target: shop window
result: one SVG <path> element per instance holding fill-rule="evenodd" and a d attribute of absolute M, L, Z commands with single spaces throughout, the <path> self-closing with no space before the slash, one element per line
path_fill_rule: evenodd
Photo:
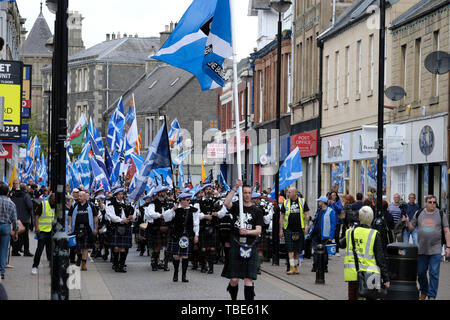
<path fill-rule="evenodd" d="M 349 190 L 349 173 L 350 161 L 345 162 L 335 163 L 331 164 L 331 187 L 329 191 L 334 191 L 340 194 L 347 194 Z"/>

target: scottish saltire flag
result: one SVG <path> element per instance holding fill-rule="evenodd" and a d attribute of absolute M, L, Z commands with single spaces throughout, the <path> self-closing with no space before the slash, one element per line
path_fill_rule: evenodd
<path fill-rule="evenodd" d="M 113 166 L 113 170 L 110 177 L 111 182 L 113 185 L 119 181 L 120 181 L 120 168 L 121 166 L 120 157 L 118 153 L 114 153 L 112 158 Z"/>
<path fill-rule="evenodd" d="M 171 124 L 171 126 L 168 132 L 169 144 L 171 148 L 177 147 L 177 149 L 180 145 L 181 140 L 180 137 L 180 129 L 181 129 L 177 119 L 174 119 Z"/>
<path fill-rule="evenodd" d="M 89 160 L 90 160 L 90 164 L 91 166 L 93 179 L 92 184 L 92 188 L 95 189 L 104 188 L 105 191 L 110 191 L 110 185 L 107 177 L 105 173 L 102 168 L 101 169 L 96 160 L 91 157 Z"/>
<path fill-rule="evenodd" d="M 43 180 L 39 182 L 39 184 L 45 187 L 47 187 L 47 180 L 48 176 L 46 163 L 45 158 L 43 152 L 41 155 L 40 168 L 39 175 L 42 179 Z"/>
<path fill-rule="evenodd" d="M 138 135 L 136 115 L 136 110 L 134 100 L 134 93 L 131 99 L 130 106 L 127 113 L 124 124 L 123 137 L 124 140 L 123 147 L 121 154 L 123 154 L 126 161 L 135 150 L 136 142 L 138 139 Z"/>
<path fill-rule="evenodd" d="M 125 117 L 122 96 L 118 103 L 117 107 L 115 111 L 111 117 L 108 126 L 108 132 L 107 137 L 108 143 L 110 147 L 112 155 L 116 152 L 120 152 L 122 149 L 122 142 Z"/>
<path fill-rule="evenodd" d="M 182 188 L 183 190 L 185 182 L 183 166 L 182 163 L 179 165 L 178 176 L 178 187 Z"/>
<path fill-rule="evenodd" d="M 104 156 L 105 164 L 107 170 L 107 174 L 110 180 L 111 180 L 111 175 L 113 171 L 114 166 L 113 163 L 112 159 L 107 148 L 105 148 Z"/>
<path fill-rule="evenodd" d="M 95 159 L 98 165 L 104 173 L 108 180 L 109 180 L 109 177 L 107 175 L 107 169 L 104 160 L 96 143 L 94 140 L 93 136 L 89 133 L 89 139 L 92 151 Z"/>
<path fill-rule="evenodd" d="M 300 152 L 297 146 L 288 156 L 283 163 L 279 169 L 279 190 L 282 190 L 289 186 L 302 177 L 302 168 Z M 273 191 L 267 196 L 273 200 L 275 197 L 275 183 L 272 188 Z"/>
<path fill-rule="evenodd" d="M 171 164 L 169 158 L 169 154 L 170 150 L 167 139 L 167 128 L 165 123 L 163 123 L 157 134 L 152 142 L 151 146 L 150 146 L 143 164 L 141 169 L 138 174 L 135 174 L 133 178 L 133 188 L 129 190 L 128 196 L 131 201 L 134 202 L 138 199 L 145 190 L 147 185 L 148 178 L 150 174 L 153 169 L 166 168 L 170 168 Z"/>
<path fill-rule="evenodd" d="M 224 60 L 232 55 L 231 26 L 231 16 L 229 0 L 194 0 L 181 19 L 178 23 L 175 29 L 161 48 L 152 58 L 159 60 L 192 73 L 198 80 L 201 86 L 202 90 L 210 90 L 224 85 L 225 81 L 225 73 L 223 64 Z"/>
<path fill-rule="evenodd" d="M 86 139 L 85 143 L 84 143 L 82 151 L 77 160 L 75 163 L 76 169 L 80 172 L 83 186 L 86 188 L 90 185 L 90 179 L 91 181 L 90 174 L 89 153 L 91 149 L 90 142 Z"/>
<path fill-rule="evenodd" d="M 187 156 L 191 153 L 191 149 L 187 149 L 189 150 L 184 151 L 181 153 L 180 153 L 174 157 L 172 157 L 172 162 L 174 166 L 177 166 L 181 164 Z"/>
<path fill-rule="evenodd" d="M 93 123 L 92 118 L 90 118 L 88 128 L 88 132 L 93 136 L 94 140 L 96 143 L 101 154 L 103 154 L 105 149 L 104 148 L 104 147 L 101 135 L 99 131 L 95 126 L 94 121 Z"/>
<path fill-rule="evenodd" d="M 40 144 L 37 136 L 35 136 L 34 141 L 34 156 L 33 160 L 35 158 L 39 159 L 41 149 L 41 145 Z"/>
<path fill-rule="evenodd" d="M 219 174 L 220 180 L 220 182 L 224 187 L 226 191 L 230 191 L 230 188 L 227 183 L 225 179 L 221 170 L 220 171 L 220 176 Z"/>

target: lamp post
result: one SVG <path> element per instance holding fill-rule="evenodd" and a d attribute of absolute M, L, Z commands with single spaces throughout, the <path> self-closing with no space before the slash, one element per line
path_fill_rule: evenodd
<path fill-rule="evenodd" d="M 241 74 L 241 80 L 246 83 L 245 92 L 245 102 L 244 123 L 245 129 L 244 127 L 245 132 L 244 153 L 244 158 L 245 156 L 244 165 L 243 177 L 244 179 L 244 184 L 248 184 L 248 175 L 249 155 L 247 149 L 248 148 L 247 143 L 248 139 L 247 135 L 248 125 L 248 85 L 249 81 L 253 78 L 253 74 L 251 69 L 247 68 Z"/>
<path fill-rule="evenodd" d="M 282 14 L 288 10 L 292 3 L 290 0 L 271 0 L 270 5 L 271 9 L 278 13 L 277 53 L 277 76 L 276 99 L 276 129 L 278 133 L 278 140 L 276 143 L 276 150 L 277 168 L 279 164 L 280 136 L 280 115 L 281 93 L 281 66 L 282 22 Z M 277 207 L 274 213 L 272 226 L 273 254 L 272 264 L 279 265 L 279 216 L 280 216 L 278 203 L 279 191 L 279 171 L 277 170 L 275 177 L 275 200 L 277 204 Z"/>
<path fill-rule="evenodd" d="M 69 265 L 68 252 L 68 235 L 64 232 L 65 226 L 65 198 L 66 160 L 64 142 L 66 138 L 67 130 L 67 75 L 68 53 L 68 37 L 67 18 L 68 0 L 47 0 L 46 4 L 49 10 L 56 15 L 55 24 L 54 46 L 52 68 L 52 114 L 51 118 L 52 126 L 51 152 L 52 156 L 51 173 L 51 188 L 53 193 L 55 193 L 55 203 L 54 210 L 56 223 L 53 224 L 52 235 L 52 250 L 53 254 L 51 266 L 52 271 L 51 284 L 51 300 L 69 300 L 69 293 L 67 282 L 68 277 L 67 270 Z"/>

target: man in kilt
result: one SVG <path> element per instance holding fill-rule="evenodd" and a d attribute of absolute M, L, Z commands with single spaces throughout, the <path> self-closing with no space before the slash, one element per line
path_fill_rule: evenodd
<path fill-rule="evenodd" d="M 100 212 L 99 203 L 98 197 L 104 197 L 104 190 L 101 186 L 101 188 L 95 190 L 93 197 L 90 200 L 90 204 L 95 207 L 98 213 Z M 102 247 L 100 243 L 100 234 L 98 233 L 94 238 L 94 248 L 91 254 L 92 257 L 97 258 L 101 257 L 102 255 L 101 253 Z M 99 225 L 100 223 L 100 218 L 101 220 L 100 213 L 98 217 L 99 219 Z M 99 229 L 100 231 L 100 226 Z"/>
<path fill-rule="evenodd" d="M 132 248 L 132 236 L 131 225 L 133 218 L 133 208 L 125 203 L 124 198 L 124 188 L 119 188 L 114 191 L 113 196 L 110 202 L 106 207 L 106 214 L 111 222 L 111 233 L 110 246 L 113 252 L 113 269 L 117 272 L 126 272 L 125 265 L 127 254 L 127 249 Z"/>
<path fill-rule="evenodd" d="M 264 258 L 264 254 L 268 248 L 268 237 L 267 230 L 269 226 L 273 216 L 273 208 L 270 202 L 266 200 L 261 200 L 261 196 L 259 193 L 253 192 L 252 196 L 252 200 L 256 206 L 260 208 L 264 214 L 263 219 L 264 223 L 262 227 L 262 231 L 257 243 L 258 259 L 258 269 L 257 274 L 261 274 L 260 267 L 262 265 Z"/>
<path fill-rule="evenodd" d="M 262 230 L 263 222 L 263 211 L 252 203 L 252 188 L 249 186 L 244 186 L 241 180 L 237 178 L 235 187 L 230 191 L 225 200 L 224 204 L 233 217 L 233 227 L 229 261 L 228 265 L 225 265 L 221 276 L 230 279 L 227 289 L 230 295 L 232 300 L 237 300 L 239 279 L 244 279 L 244 292 L 245 300 L 254 300 L 255 293 L 253 281 L 257 279 L 258 260 L 256 250 L 256 243 Z M 242 190 L 243 206 L 243 225 L 241 225 L 240 216 L 239 202 L 232 202 L 234 196 L 239 186 L 243 186 Z"/>
<path fill-rule="evenodd" d="M 95 236 L 98 232 L 98 213 L 96 208 L 88 201 L 90 195 L 84 191 L 80 191 L 79 196 L 79 200 L 77 204 L 71 208 L 68 214 L 69 218 L 68 233 L 76 235 L 76 244 L 77 250 L 81 251 L 81 271 L 88 271 L 86 266 L 87 260 L 88 250 L 94 247 Z"/>
<path fill-rule="evenodd" d="M 178 196 L 180 203 L 180 208 L 177 203 L 172 209 L 165 212 L 164 215 L 165 222 L 170 222 L 170 230 L 171 228 L 168 250 L 169 254 L 173 256 L 174 273 L 173 278 L 174 283 L 178 281 L 178 272 L 180 261 L 180 256 L 182 259 L 182 282 L 188 282 L 186 275 L 191 251 L 194 244 L 198 243 L 199 237 L 199 224 L 198 215 L 194 214 L 198 211 L 198 209 L 190 205 L 191 194 L 187 193 L 183 193 Z"/>
<path fill-rule="evenodd" d="M 213 197 L 213 190 L 211 184 L 205 184 L 203 187 L 204 194 L 203 198 L 199 202 L 201 213 L 199 217 L 200 223 L 200 234 L 199 241 L 201 253 L 201 257 L 200 261 L 201 265 L 201 272 L 211 274 L 213 273 L 213 268 L 216 256 L 217 248 L 219 247 L 218 220 L 217 216 L 213 214 L 215 200 L 218 200 Z M 208 269 L 206 266 L 206 261 L 208 264 Z"/>
<path fill-rule="evenodd" d="M 106 206 L 105 204 L 106 198 L 103 194 L 96 197 L 97 207 L 96 207 L 99 213 L 98 217 L 99 222 L 99 226 L 98 241 L 99 242 L 98 253 L 103 259 L 105 262 L 108 258 L 109 254 L 108 234 L 110 227 L 110 222 L 106 216 Z M 104 250 L 103 256 L 102 254 L 102 250 Z"/>
<path fill-rule="evenodd" d="M 200 216 L 201 215 L 200 208 L 200 200 L 202 199 L 203 195 L 203 190 L 202 188 L 198 188 L 198 190 L 194 193 L 192 198 L 191 199 L 191 205 L 198 209 L 197 210 L 196 214 Z M 199 242 L 193 245 L 191 257 L 193 266 L 192 265 L 192 270 L 197 270 L 199 261 L 200 261 L 201 256 L 200 258 Z M 204 263 L 204 259 L 201 260 L 202 266 Z"/>
<path fill-rule="evenodd" d="M 139 245 L 140 256 L 143 256 L 144 253 L 147 246 L 148 253 L 151 247 L 151 236 L 150 232 L 149 221 L 154 222 L 151 218 L 146 220 L 145 215 L 145 210 L 150 204 L 152 200 L 152 194 L 148 194 L 143 197 L 143 200 L 146 202 L 141 206 L 139 206 L 137 216 L 136 223 L 136 227 L 139 231 L 139 241 L 138 245 Z M 140 236 L 140 225 L 143 223 L 147 223 L 147 227 L 145 231 L 145 236 L 143 237 Z"/>
<path fill-rule="evenodd" d="M 149 204 L 145 210 L 145 215 L 147 219 L 152 219 L 153 223 L 149 224 L 151 237 L 152 253 L 151 263 L 152 271 L 157 271 L 160 257 L 160 248 L 167 248 L 169 236 L 169 228 L 163 217 L 164 212 L 169 209 L 170 204 L 167 199 L 167 195 L 166 193 L 167 187 L 159 186 L 154 191 L 157 197 L 153 202 Z M 169 255 L 166 249 L 164 255 L 164 271 L 169 271 L 168 263 L 169 261 Z"/>

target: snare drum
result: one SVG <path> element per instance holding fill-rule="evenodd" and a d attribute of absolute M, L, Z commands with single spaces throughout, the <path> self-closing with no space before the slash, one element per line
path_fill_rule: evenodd
<path fill-rule="evenodd" d="M 140 240 L 144 240 L 146 237 L 146 231 L 148 224 L 149 223 L 141 223 L 139 226 L 139 238 Z"/>

